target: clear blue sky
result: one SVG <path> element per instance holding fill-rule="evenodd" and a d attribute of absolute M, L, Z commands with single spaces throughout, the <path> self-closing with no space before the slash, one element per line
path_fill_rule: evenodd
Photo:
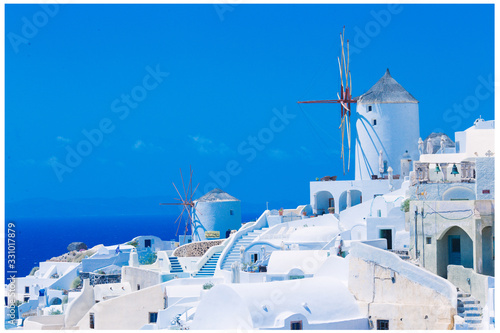
<path fill-rule="evenodd" d="M 445 131 L 453 140 L 455 131 L 468 128 L 479 115 L 486 119 L 494 118 L 494 98 L 490 92 L 494 71 L 494 5 L 403 5 L 393 8 L 386 5 L 231 5 L 224 7 L 209 5 L 61 5 L 45 9 L 37 5 L 6 5 L 5 73 L 6 87 L 5 124 L 5 175 L 7 211 L 11 202 L 37 198 L 52 200 L 135 198 L 158 196 L 169 202 L 176 194 L 170 182 L 180 184 L 179 167 L 187 174 L 190 164 L 200 185 L 199 196 L 218 176 L 219 186 L 245 203 L 270 203 L 271 207 L 309 202 L 309 181 L 327 175 L 343 175 L 340 157 L 339 105 L 308 105 L 298 108 L 296 100 L 335 98 L 339 83 L 337 59 L 340 50 L 339 35 L 344 25 L 352 46 L 351 61 L 354 95 L 360 95 L 371 87 L 389 68 L 393 77 L 420 101 L 420 130 L 423 138 L 434 131 Z M 67 164 L 68 149 L 88 154 Z M 98 129 L 103 137 L 93 131 L 94 146 L 82 132 Z M 284 110 L 293 117 L 273 119 Z M 234 175 L 223 178 L 228 168 Z M 346 178 L 355 177 L 353 170 Z M 116 203 L 117 213 L 123 209 Z"/>

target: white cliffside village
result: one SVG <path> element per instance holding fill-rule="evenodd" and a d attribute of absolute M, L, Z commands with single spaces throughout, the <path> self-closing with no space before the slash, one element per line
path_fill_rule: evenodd
<path fill-rule="evenodd" d="M 188 241 L 180 235 L 180 245 L 152 236 L 140 236 L 125 244 L 95 247 L 80 263 L 45 262 L 34 275 L 14 280 L 16 293 L 6 301 L 6 321 L 10 320 L 10 305 L 17 301 L 15 319 L 9 325 L 29 329 L 269 329 L 277 330 L 326 329 L 494 329 L 494 262 L 494 121 L 479 118 L 468 128 L 455 133 L 454 141 L 443 133 L 433 133 L 424 139 L 420 138 L 418 101 L 387 72 L 371 89 L 357 98 L 354 179 L 339 182 L 334 175 L 310 182 L 310 202 L 295 208 L 264 211 L 256 221 L 241 224 L 241 202 L 218 188 L 196 199 L 193 206 L 194 227 Z"/>

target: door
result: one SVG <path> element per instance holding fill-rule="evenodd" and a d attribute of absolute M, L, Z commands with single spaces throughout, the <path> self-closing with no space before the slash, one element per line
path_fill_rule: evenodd
<path fill-rule="evenodd" d="M 392 249 L 392 229 L 381 229 L 380 232 L 380 238 L 385 238 L 387 241 L 387 248 L 388 250 Z"/>
<path fill-rule="evenodd" d="M 460 236 L 458 235 L 450 235 L 449 237 L 448 235 L 449 249 L 449 264 L 452 265 L 461 265 L 461 255 Z"/>

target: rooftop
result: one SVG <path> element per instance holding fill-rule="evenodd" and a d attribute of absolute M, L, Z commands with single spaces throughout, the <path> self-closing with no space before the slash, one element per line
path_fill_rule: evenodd
<path fill-rule="evenodd" d="M 373 103 L 418 103 L 418 101 L 395 80 L 390 74 L 389 69 L 387 69 L 383 77 L 365 93 L 355 98 L 358 102 L 362 104 Z"/>
<path fill-rule="evenodd" d="M 226 201 L 239 201 L 239 200 L 220 189 L 217 188 L 207 193 L 195 201 L 200 202 L 205 202 Z"/>

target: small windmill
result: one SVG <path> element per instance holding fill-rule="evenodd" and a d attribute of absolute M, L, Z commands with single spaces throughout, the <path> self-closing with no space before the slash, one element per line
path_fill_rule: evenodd
<path fill-rule="evenodd" d="M 341 131 L 342 141 L 341 154 L 341 158 L 343 162 L 343 171 L 345 175 L 344 137 L 347 136 L 347 143 L 349 152 L 348 157 L 347 171 L 351 170 L 350 169 L 351 133 L 351 124 L 350 120 L 351 112 L 351 103 L 356 103 L 357 101 L 352 99 L 351 93 L 352 89 L 352 80 L 349 68 L 349 40 L 344 44 L 345 25 L 343 31 L 340 35 L 341 43 L 341 57 L 337 57 L 339 66 L 340 76 L 340 96 L 338 92 L 337 95 L 338 99 L 330 100 L 300 101 L 296 103 L 302 104 L 323 103 L 336 103 L 341 105 L 341 123 L 339 127 Z M 347 50 L 344 49 L 346 45 Z M 347 59 L 345 58 L 347 53 Z"/>
<path fill-rule="evenodd" d="M 175 198 L 173 199 L 180 201 L 176 203 L 160 203 L 160 205 L 170 205 L 183 206 L 182 210 L 180 214 L 173 224 L 178 223 L 176 234 L 178 236 L 180 226 L 185 212 L 187 213 L 187 217 L 185 221 L 184 243 L 188 230 L 188 226 L 190 226 L 191 230 L 195 230 L 194 226 L 194 222 L 196 218 L 196 205 L 193 201 L 193 197 L 197 189 L 200 184 L 197 185 L 193 191 L 193 184 L 192 180 L 193 172 L 190 166 L 190 174 L 189 183 L 186 189 L 185 183 L 183 177 L 182 171 L 180 168 L 181 179 L 183 187 L 184 193 L 184 198 L 180 192 L 177 188 L 174 182 L 172 182 L 173 185 L 180 198 L 181 199 Z"/>

